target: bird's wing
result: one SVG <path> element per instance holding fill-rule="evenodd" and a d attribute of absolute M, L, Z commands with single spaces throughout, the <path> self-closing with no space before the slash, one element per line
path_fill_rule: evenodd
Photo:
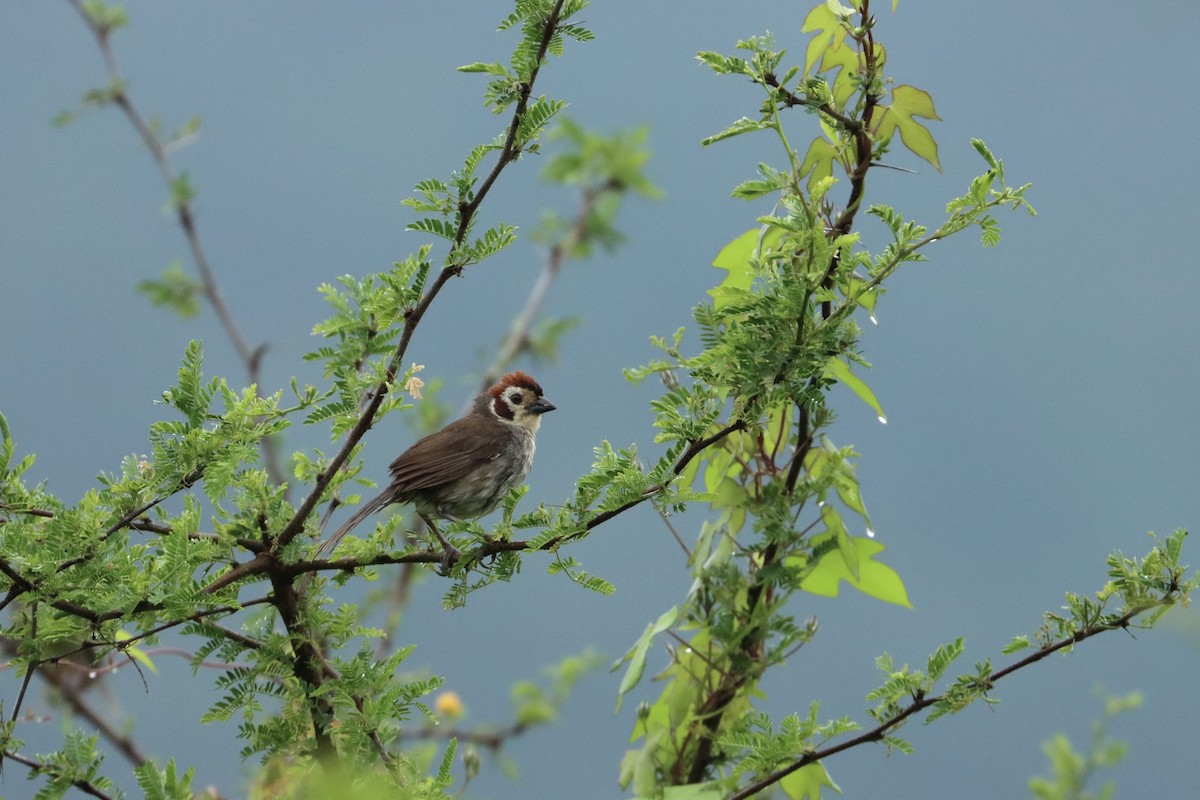
<path fill-rule="evenodd" d="M 457 480 L 483 464 L 499 456 L 507 445 L 511 435 L 504 425 L 492 430 L 480 431 L 477 421 L 467 425 L 465 419 L 452 423 L 445 428 L 420 440 L 398 457 L 389 467 L 393 478 L 392 484 L 399 492 L 404 493 L 438 486 Z"/>

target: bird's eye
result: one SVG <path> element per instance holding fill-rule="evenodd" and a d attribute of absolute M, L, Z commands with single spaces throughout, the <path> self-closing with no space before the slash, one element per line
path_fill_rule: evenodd
<path fill-rule="evenodd" d="M 522 401 L 522 397 L 520 393 L 512 393 L 509 396 L 509 401 L 515 405 L 520 405 Z"/>

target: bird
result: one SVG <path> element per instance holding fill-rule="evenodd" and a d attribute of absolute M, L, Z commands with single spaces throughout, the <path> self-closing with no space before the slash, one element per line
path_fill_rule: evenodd
<path fill-rule="evenodd" d="M 543 415 L 557 407 L 543 396 L 542 386 L 525 372 L 515 371 L 503 375 L 496 383 L 476 396 L 468 414 L 414 443 L 389 465 L 391 480 L 387 487 L 353 514 L 318 550 L 318 556 L 332 551 L 346 534 L 384 507 L 396 503 L 411 503 L 442 544 L 448 556 L 456 553 L 437 528 L 434 519 L 454 520 L 483 516 L 495 509 L 511 488 L 521 484 L 529 472 L 535 452 L 535 438 Z"/>

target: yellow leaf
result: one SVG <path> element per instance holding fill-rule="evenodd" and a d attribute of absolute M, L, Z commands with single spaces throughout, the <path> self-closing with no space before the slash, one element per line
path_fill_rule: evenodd
<path fill-rule="evenodd" d="M 886 549 L 880 542 L 866 538 L 851 538 L 851 542 L 857 554 L 858 568 L 858 578 L 852 576 L 839 550 L 832 551 L 824 556 L 801 583 L 802 590 L 821 596 L 838 597 L 840 581 L 844 581 L 865 594 L 887 602 L 907 607 L 912 607 L 900 577 L 893 569 L 882 563 L 873 560 L 873 556 Z"/>
<path fill-rule="evenodd" d="M 832 176 L 832 164 L 838 153 L 837 148 L 824 139 L 818 138 L 811 143 L 799 171 L 800 176 L 810 172 L 808 180 L 808 189 L 811 191 L 815 182 Z"/>
<path fill-rule="evenodd" d="M 783 232 L 777 228 L 761 227 L 747 231 L 723 247 L 711 264 L 716 268 L 725 270 L 729 273 L 720 284 L 708 292 L 714 299 L 714 308 L 720 309 L 728 303 L 728 296 L 749 290 L 753 282 L 754 274 L 751 264 L 754 257 L 763 251 L 767 251 L 778 242 Z"/>
<path fill-rule="evenodd" d="M 750 263 L 758 237 L 758 229 L 753 229 L 744 233 L 723 247 L 713 261 L 711 266 L 728 271 L 727 275 L 717 289 L 728 289 L 749 290 L 753 281 L 753 273 L 750 268 Z M 715 288 L 708 293 L 714 298 L 714 308 L 721 309 L 727 302 Z"/>
<path fill-rule="evenodd" d="M 877 139 L 889 138 L 898 130 L 905 146 L 916 155 L 925 160 L 941 171 L 937 144 L 928 129 L 916 121 L 917 117 L 941 121 L 936 113 L 931 96 L 927 92 L 908 85 L 894 87 L 890 106 L 880 106 L 885 109 L 873 133 Z"/>
<path fill-rule="evenodd" d="M 833 50 L 842 46 L 846 34 L 837 16 L 824 5 L 818 5 L 808 14 L 802 26 L 802 32 L 808 33 L 814 31 L 818 32 L 809 42 L 806 53 L 805 73 L 810 74 L 826 49 Z"/>
<path fill-rule="evenodd" d="M 847 572 L 852 580 L 858 581 L 860 577 L 860 560 L 853 540 L 835 508 L 828 504 L 823 504 L 820 509 L 821 516 L 828 532 L 833 535 L 841 560 L 841 568 Z M 819 570 L 824 559 L 814 568 Z"/>
<path fill-rule="evenodd" d="M 839 70 L 831 82 L 832 107 L 841 110 L 845 109 L 851 97 L 860 86 L 860 82 L 856 79 L 860 72 L 860 54 L 857 48 L 849 46 L 833 46 L 823 51 L 818 72 L 825 73 L 834 70 Z M 886 62 L 886 50 L 882 44 L 874 43 L 874 61 L 876 70 L 881 70 Z"/>
<path fill-rule="evenodd" d="M 821 762 L 816 762 L 805 766 L 793 772 L 781 779 L 779 785 L 790 800 L 820 800 L 822 787 L 829 787 L 841 795 L 841 790 L 832 780 Z"/>
<path fill-rule="evenodd" d="M 127 647 L 123 648 L 125 654 L 140 663 L 152 672 L 157 674 L 157 670 L 156 666 L 152 660 L 143 649 L 132 645 Z M 127 641 L 133 639 L 132 635 L 123 630 L 118 630 L 116 637 L 118 642 Z"/>

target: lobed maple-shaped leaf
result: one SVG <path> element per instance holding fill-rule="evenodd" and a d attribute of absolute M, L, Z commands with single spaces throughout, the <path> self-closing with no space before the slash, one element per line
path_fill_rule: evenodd
<path fill-rule="evenodd" d="M 891 104 L 880 107 L 885 109 L 872 133 L 876 139 L 888 138 L 898 131 L 905 146 L 916 155 L 930 163 L 940 172 L 937 143 L 927 128 L 917 121 L 917 117 L 940 121 L 930 94 L 911 85 L 901 85 L 893 88 Z"/>

